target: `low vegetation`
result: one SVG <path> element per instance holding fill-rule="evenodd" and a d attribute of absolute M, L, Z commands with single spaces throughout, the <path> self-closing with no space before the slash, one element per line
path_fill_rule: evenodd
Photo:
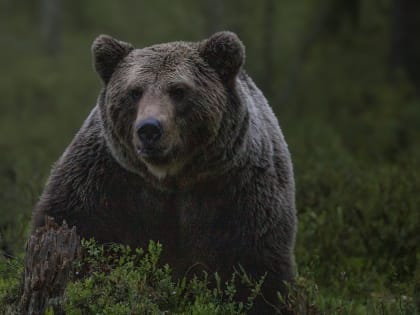
<path fill-rule="evenodd" d="M 71 277 L 73 280 L 68 284 L 61 304 L 67 315 L 96 314 L 121 315 L 130 314 L 246 314 L 253 306 L 254 299 L 262 297 L 260 289 L 264 279 L 251 279 L 240 267 L 227 282 L 222 282 L 217 273 L 213 275 L 203 273 L 201 277 L 175 279 L 169 266 L 159 260 L 162 250 L 161 244 L 151 241 L 147 249 L 135 249 L 119 244 L 101 245 L 92 240 L 82 240 L 82 257 L 75 261 Z M 279 301 L 286 304 L 288 309 L 295 314 L 312 315 L 327 314 L 418 314 L 417 302 L 413 288 L 405 287 L 394 291 L 372 292 L 364 296 L 351 294 L 341 297 L 320 288 L 316 283 L 314 272 L 315 266 L 311 264 L 302 269 L 285 302 L 284 298 L 279 296 Z M 19 306 L 21 291 L 22 264 L 19 259 L 2 259 L 0 263 L 0 313 L 5 314 L 19 314 Z M 239 301 L 236 295 L 238 285 L 249 288 L 249 295 L 246 301 Z M 348 276 L 343 272 L 337 279 L 335 285 L 349 284 Z M 55 314 L 51 306 L 46 313 Z M 351 288 L 345 288 L 344 292 L 351 292 Z"/>

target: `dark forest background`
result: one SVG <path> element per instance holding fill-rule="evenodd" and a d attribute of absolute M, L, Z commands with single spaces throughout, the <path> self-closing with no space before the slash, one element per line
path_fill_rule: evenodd
<path fill-rule="evenodd" d="M 95 103 L 101 84 L 92 66 L 90 46 L 96 36 L 104 32 L 139 47 L 175 40 L 198 41 L 219 30 L 235 30 L 247 48 L 246 69 L 266 95 L 278 117 L 292 154 L 296 175 L 299 221 L 296 254 L 301 280 L 314 282 L 314 297 L 321 308 L 338 311 L 343 306 L 352 314 L 386 313 L 392 303 L 401 314 L 413 312 L 420 295 L 420 4 L 417 0 L 230 0 L 124 1 L 100 0 L 0 0 L 0 253 L 4 259 L 22 257 L 32 208 L 42 190 L 52 164 L 64 150 Z M 0 287 L 6 285 L 0 276 Z"/>

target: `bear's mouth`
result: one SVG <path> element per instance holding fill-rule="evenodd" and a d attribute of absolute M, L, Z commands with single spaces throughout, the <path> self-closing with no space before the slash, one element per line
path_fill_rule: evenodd
<path fill-rule="evenodd" d="M 175 176 L 183 167 L 185 163 L 180 163 L 180 161 L 176 158 L 177 156 L 173 147 L 172 150 L 168 149 L 167 150 L 157 149 L 139 149 L 137 150 L 139 158 L 144 164 L 147 168 L 149 172 L 158 178 L 162 179 L 168 176 Z"/>
<path fill-rule="evenodd" d="M 137 153 L 141 156 L 145 158 L 147 158 L 151 157 L 152 158 L 161 155 L 161 150 L 154 148 L 150 148 L 144 147 L 146 148 L 137 148 Z"/>
<path fill-rule="evenodd" d="M 168 150 L 164 150 L 160 148 L 152 147 L 137 147 L 136 150 L 139 157 L 145 162 L 149 164 L 160 165 L 165 165 L 171 162 L 171 155 Z"/>

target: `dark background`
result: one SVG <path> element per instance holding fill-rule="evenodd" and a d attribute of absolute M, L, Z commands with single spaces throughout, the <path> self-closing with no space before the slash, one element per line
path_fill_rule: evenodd
<path fill-rule="evenodd" d="M 299 221 L 296 254 L 301 279 L 315 282 L 316 299 L 326 304 L 355 303 L 353 309 L 365 313 L 368 308 L 367 300 L 376 299 L 385 304 L 416 300 L 420 284 L 420 2 L 416 0 L 264 0 L 260 1 L 242 0 L 223 1 L 219 0 L 136 1 L 94 0 L 0 0 L 0 253 L 6 257 L 22 257 L 31 210 L 41 191 L 52 164 L 64 150 L 95 103 L 101 84 L 92 67 L 90 47 L 95 36 L 105 33 L 140 47 L 162 42 L 178 40 L 201 40 L 217 30 L 235 30 L 247 47 L 246 69 L 266 95 L 278 117 L 291 151 L 295 167 Z"/>

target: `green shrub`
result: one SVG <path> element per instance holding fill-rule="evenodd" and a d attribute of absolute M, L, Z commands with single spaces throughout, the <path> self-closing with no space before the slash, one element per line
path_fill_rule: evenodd
<path fill-rule="evenodd" d="M 184 314 L 244 314 L 252 307 L 254 299 L 260 294 L 260 289 L 263 279 L 259 281 L 253 281 L 248 278 L 243 271 L 235 272 L 229 281 L 222 283 L 220 278 L 217 274 L 211 275 L 204 273 L 202 277 L 189 280 L 183 278 L 175 281 L 169 265 L 159 265 L 159 258 L 163 247 L 159 243 L 151 242 L 146 252 L 141 249 L 132 250 L 127 246 L 115 244 L 108 246 L 98 245 L 94 240 L 82 241 L 83 251 L 85 255 L 81 261 L 76 262 L 75 275 L 75 280 L 67 285 L 65 297 L 65 309 L 68 314 Z M 248 300 L 243 302 L 235 300 L 236 286 L 240 282 L 246 285 L 251 291 Z"/>
<path fill-rule="evenodd" d="M 22 284 L 23 266 L 21 260 L 17 258 L 11 259 L 7 259 L 3 257 L 0 257 L 0 314 L 7 314 L 9 315 L 17 313 L 17 306 L 19 302 L 21 293 Z"/>
<path fill-rule="evenodd" d="M 94 240 L 82 240 L 83 257 L 75 262 L 71 281 L 67 286 L 63 304 L 67 314 L 72 315 L 87 314 L 215 314 L 245 314 L 252 308 L 255 298 L 260 297 L 260 289 L 264 279 L 251 280 L 243 269 L 236 271 L 230 280 L 223 283 L 217 274 L 210 275 L 203 273 L 202 277 L 190 279 L 174 279 L 170 267 L 159 262 L 162 246 L 158 243 L 150 242 L 147 252 L 141 249 L 132 250 L 127 246 L 116 244 L 106 246 L 97 244 Z M 290 287 L 288 299 L 279 296 L 280 301 L 286 302 L 290 310 L 298 315 L 343 314 L 413 315 L 418 313 L 415 290 L 406 295 L 408 288 L 401 287 L 400 293 L 388 291 L 363 291 L 361 295 L 355 296 L 354 291 L 366 284 L 369 279 L 364 280 L 358 275 L 341 273 L 329 287 L 334 287 L 337 291 L 327 290 L 328 286 L 320 287 L 314 279 L 319 278 L 318 272 L 326 268 L 317 258 L 300 263 L 300 271 L 295 283 Z M 1 259 L 0 264 L 0 314 L 16 314 L 21 292 L 22 260 Z M 250 295 L 246 301 L 236 301 L 237 285 L 244 285 L 249 288 Z M 45 314 L 54 315 L 54 311 L 50 307 Z M 356 281 L 361 281 L 358 287 Z M 381 288 L 376 284 L 375 289 Z M 350 260 L 349 265 L 355 263 Z"/>

